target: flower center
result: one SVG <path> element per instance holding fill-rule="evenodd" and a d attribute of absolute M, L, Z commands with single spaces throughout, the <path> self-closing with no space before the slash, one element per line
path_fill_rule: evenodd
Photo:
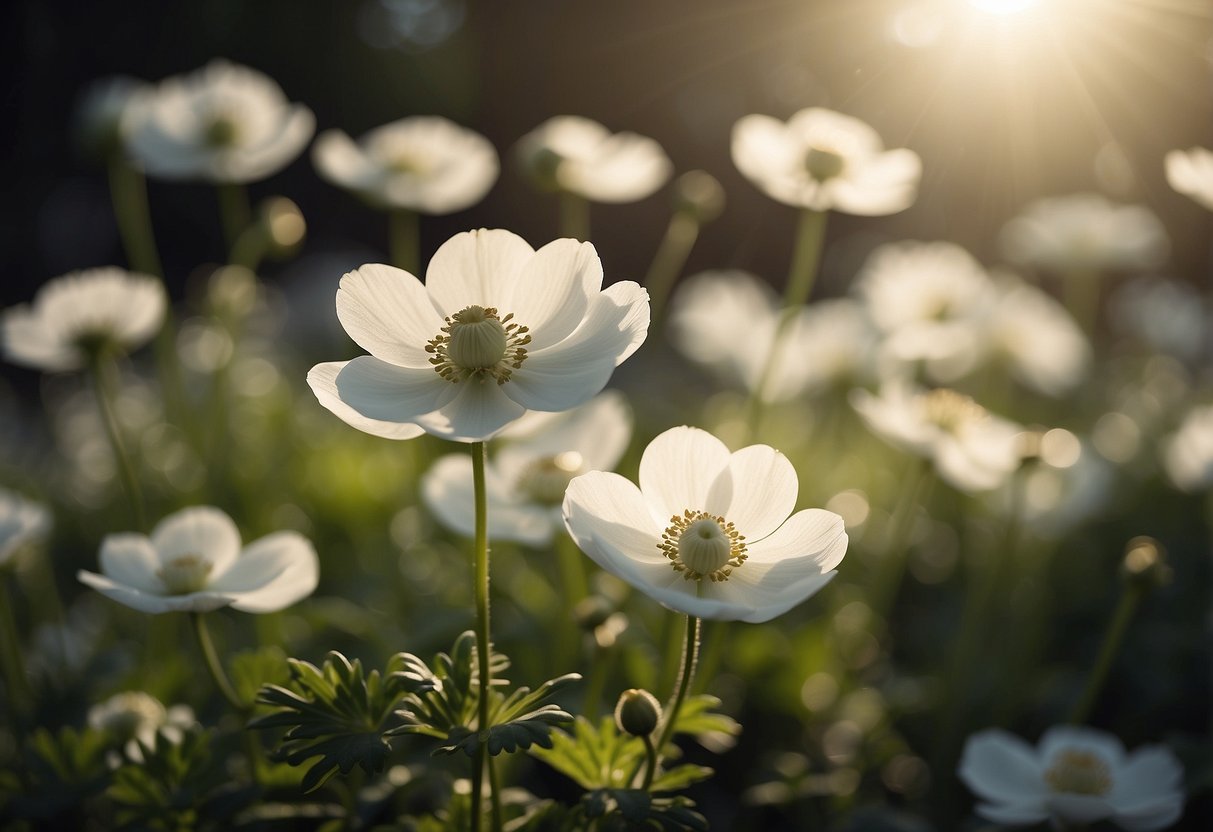
<path fill-rule="evenodd" d="M 551 456 L 541 458 L 532 463 L 523 474 L 520 481 L 522 489 L 535 501 L 544 505 L 555 506 L 562 502 L 570 480 L 582 471 L 583 461 L 581 454 L 574 451 L 569 451 Z"/>
<path fill-rule="evenodd" d="M 803 162 L 804 167 L 810 177 L 819 182 L 823 182 L 838 176 L 845 170 L 846 160 L 842 155 L 830 149 L 811 147 L 805 155 Z"/>
<path fill-rule="evenodd" d="M 512 313 L 499 318 L 496 308 L 472 305 L 446 318 L 440 334 L 426 344 L 425 350 L 433 356 L 428 360 L 443 379 L 456 383 L 474 377 L 483 380 L 490 377 L 502 385 L 508 380 L 513 370 L 519 368 L 527 355 L 525 347 L 531 340 L 527 327 L 512 322 Z"/>
<path fill-rule="evenodd" d="M 199 591 L 206 586 L 208 577 L 214 565 L 208 560 L 198 555 L 186 554 L 169 561 L 156 573 L 171 595 L 181 595 Z"/>
<path fill-rule="evenodd" d="M 940 388 L 931 391 L 923 396 L 923 406 L 925 419 L 948 433 L 954 433 L 964 425 L 980 421 L 988 417 L 988 413 L 984 408 L 969 397 L 951 390 Z"/>
<path fill-rule="evenodd" d="M 1061 752 L 1054 763 L 1044 774 L 1045 779 L 1050 788 L 1056 792 L 1085 795 L 1098 796 L 1106 794 L 1113 787 L 1109 768 L 1105 762 L 1095 754 L 1087 751 L 1069 749 Z"/>
<path fill-rule="evenodd" d="M 741 566 L 748 557 L 743 537 L 732 524 L 722 517 L 704 512 L 687 509 L 682 515 L 673 515 L 658 547 L 671 562 L 674 570 L 683 573 L 685 579 L 699 581 L 706 577 L 715 582 L 725 581 L 734 569 Z"/>
<path fill-rule="evenodd" d="M 238 125 L 231 117 L 224 115 L 216 115 L 207 126 L 203 135 L 204 144 L 212 148 L 223 148 L 232 146 L 236 143 L 239 133 Z"/>

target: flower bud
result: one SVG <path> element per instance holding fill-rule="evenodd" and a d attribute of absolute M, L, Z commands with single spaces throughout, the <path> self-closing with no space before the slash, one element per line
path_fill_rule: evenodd
<path fill-rule="evenodd" d="M 285 197 L 277 196 L 265 200 L 259 207 L 259 219 L 266 233 L 268 255 L 276 257 L 284 257 L 293 254 L 302 243 L 306 234 L 306 220 L 296 203 Z"/>
<path fill-rule="evenodd" d="M 661 719 L 662 713 L 661 705 L 653 695 L 643 689 L 628 689 L 621 694 L 615 709 L 615 721 L 618 729 L 630 735 L 642 737 L 647 736 L 655 730 Z"/>
<path fill-rule="evenodd" d="M 1156 539 L 1146 536 L 1138 536 L 1131 539 L 1126 545 L 1125 553 L 1122 563 L 1122 577 L 1128 583 L 1140 586 L 1144 589 L 1159 588 L 1170 583 L 1172 576 L 1172 569 L 1166 562 L 1166 553 L 1164 548 Z"/>
<path fill-rule="evenodd" d="M 584 597 L 575 604 L 573 611 L 574 618 L 578 626 L 583 630 L 591 633 L 605 623 L 614 610 L 614 605 L 605 598 L 595 595 Z"/>
<path fill-rule="evenodd" d="M 705 224 L 718 218 L 725 208 L 725 192 L 719 181 L 709 173 L 701 170 L 692 170 L 678 177 L 674 184 L 674 209 L 679 213 L 687 214 L 699 224 Z"/>

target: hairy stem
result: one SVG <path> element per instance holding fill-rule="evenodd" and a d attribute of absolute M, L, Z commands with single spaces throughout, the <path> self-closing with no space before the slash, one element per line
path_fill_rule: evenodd
<path fill-rule="evenodd" d="M 655 742 L 656 753 L 651 756 L 646 770 L 644 783 L 650 784 L 661 759 L 662 751 L 671 740 L 679 711 L 685 699 L 692 682 L 699 651 L 700 629 L 700 619 L 693 616 L 687 616 L 682 665 L 672 698 L 665 710 L 658 740 Z"/>

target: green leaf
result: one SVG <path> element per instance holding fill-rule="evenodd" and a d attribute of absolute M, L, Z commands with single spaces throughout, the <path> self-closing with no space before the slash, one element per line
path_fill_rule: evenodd
<path fill-rule="evenodd" d="M 228 665 L 232 683 L 243 702 L 253 701 L 262 687 L 266 685 L 286 685 L 290 679 L 290 668 L 286 655 L 282 649 L 276 646 L 267 646 L 259 649 L 241 651 L 232 656 Z"/>
<path fill-rule="evenodd" d="M 531 750 L 533 755 L 572 779 L 588 791 L 603 789 L 620 789 L 629 787 L 634 774 L 644 765 L 645 753 L 643 742 L 638 738 L 619 733 L 611 717 L 602 717 L 596 725 L 583 717 L 578 717 L 574 722 L 572 734 L 553 733 L 551 748 Z"/>
<path fill-rule="evenodd" d="M 737 737 L 741 730 L 740 724 L 730 717 L 714 711 L 721 703 L 717 697 L 705 694 L 687 696 L 679 710 L 674 727 L 674 735 L 682 734 L 691 735 L 703 746 L 714 753 L 721 753 L 735 745 Z"/>
<path fill-rule="evenodd" d="M 209 747 L 210 734 L 195 726 L 175 740 L 158 731 L 152 744 L 140 744 L 142 761 L 130 761 L 115 772 L 106 796 L 115 804 L 120 825 L 142 828 L 169 829 L 193 828 L 197 823 L 208 796 L 224 786 L 225 775 L 213 762 Z M 227 805 L 227 812 L 234 812 L 243 801 L 211 800 L 212 812 Z"/>

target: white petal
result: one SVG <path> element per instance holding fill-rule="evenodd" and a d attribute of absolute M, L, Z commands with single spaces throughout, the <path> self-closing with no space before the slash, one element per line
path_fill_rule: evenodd
<path fill-rule="evenodd" d="M 1049 791 L 1044 781 L 1043 768 L 1033 749 L 1019 737 L 998 729 L 989 729 L 970 736 L 966 742 L 957 774 L 973 792 L 984 800 L 1002 804 L 1041 806 L 1041 802 Z"/>
<path fill-rule="evenodd" d="M 406 368 L 387 363 L 371 356 L 362 356 L 349 361 L 338 373 L 336 379 L 337 394 L 341 401 L 365 418 L 385 422 L 415 422 L 422 415 L 435 411 L 455 398 L 463 385 L 447 382 L 431 368 L 423 369 Z M 334 411 L 340 418 L 342 412 Z"/>
<path fill-rule="evenodd" d="M 748 541 L 756 541 L 769 535 L 787 519 L 795 507 L 798 491 L 798 480 L 793 466 L 782 453 L 766 445 L 754 445 L 742 449 L 732 455 L 729 462 L 731 499 L 724 515 Z"/>
<path fill-rule="evenodd" d="M 532 340 L 528 350 L 536 352 L 567 337 L 582 323 L 591 299 L 601 291 L 603 275 L 601 262 L 593 245 L 570 239 L 560 239 L 543 246 L 530 258 L 514 280 L 501 286 L 502 296 L 498 302 L 502 314 L 514 312 L 517 322 L 528 327 Z"/>
<path fill-rule="evenodd" d="M 99 557 L 102 573 L 116 583 L 126 585 L 145 592 L 160 593 L 165 592 L 165 586 L 157 576 L 161 563 L 151 542 L 145 535 L 134 533 L 109 534 L 103 539 Z"/>
<path fill-rule="evenodd" d="M 469 455 L 456 453 L 442 456 L 426 472 L 421 481 L 422 500 L 445 527 L 471 538 L 475 532 L 474 498 L 472 460 Z M 488 532 L 491 541 L 508 540 L 532 546 L 542 546 L 550 541 L 553 533 L 553 523 L 549 512 L 541 507 L 519 503 L 507 489 L 491 463 L 486 468 L 486 488 Z"/>
<path fill-rule="evenodd" d="M 449 440 L 461 442 L 473 442 L 486 440 L 526 412 L 524 408 L 505 395 L 500 385 L 493 382 L 472 380 L 455 385 L 443 382 L 458 389 L 457 395 L 441 407 L 416 419 L 417 423 L 429 433 Z"/>
<path fill-rule="evenodd" d="M 731 151 L 733 162 L 746 177 L 759 183 L 764 183 L 774 176 L 780 176 L 793 165 L 798 164 L 799 143 L 792 138 L 785 124 L 769 116 L 753 114 L 743 117 L 733 127 L 731 141 Z"/>
<path fill-rule="evenodd" d="M 998 824 L 1015 825 L 1027 825 L 1039 823 L 1050 817 L 1050 810 L 1044 805 L 1043 800 L 1017 804 L 980 804 L 975 807 L 975 812 L 981 817 Z"/>
<path fill-rule="evenodd" d="M 1052 813 L 1061 821 L 1071 823 L 1086 824 L 1110 817 L 1113 813 L 1110 805 L 1101 797 L 1078 794 L 1062 793 L 1055 793 L 1046 798 L 1046 804 Z"/>
<path fill-rule="evenodd" d="M 312 148 L 312 160 L 319 174 L 325 179 L 342 187 L 355 190 L 364 187 L 372 168 L 361 148 L 343 131 L 335 129 L 329 129 L 317 136 Z"/>
<path fill-rule="evenodd" d="M 508 231 L 499 229 L 481 229 L 458 234 L 450 238 L 433 255 L 426 272 L 426 289 L 443 316 L 450 316 L 471 305 L 495 307 L 508 295 L 510 285 L 516 281 L 521 270 L 534 254 L 534 250 L 520 237 Z M 502 315 L 512 310 L 500 309 Z"/>
<path fill-rule="evenodd" d="M 355 342 L 379 359 L 403 367 L 432 369 L 425 348 L 427 342 L 439 335 L 443 322 L 424 287 L 412 274 L 394 267 L 380 264 L 368 264 L 343 276 L 336 298 L 337 315 L 345 330 Z"/>
<path fill-rule="evenodd" d="M 281 115 L 276 131 L 263 142 L 253 147 L 239 148 L 226 155 L 218 157 L 216 175 L 221 181 L 248 182 L 261 180 L 279 171 L 298 156 L 311 138 L 315 128 L 315 119 L 311 110 L 301 105 L 292 105 L 289 110 Z"/>
<path fill-rule="evenodd" d="M 1182 791 L 1175 791 L 1149 803 L 1136 806 L 1129 810 L 1116 810 L 1112 817 L 1112 821 L 1127 832 L 1151 832 L 1169 827 L 1179 819 L 1183 813 L 1184 797 Z"/>
<path fill-rule="evenodd" d="M 643 453 L 639 468 L 639 483 L 654 522 L 663 529 L 672 515 L 680 515 L 687 510 L 723 513 L 728 507 L 733 495 L 720 478 L 728 469 L 731 456 L 726 446 L 710 433 L 697 428 L 683 426 L 670 429 L 655 437 Z M 709 505 L 709 495 L 714 500 Z"/>
<path fill-rule="evenodd" d="M 1183 769 L 1173 753 L 1166 746 L 1156 745 L 1136 748 L 1115 772 L 1113 790 L 1108 799 L 1118 812 L 1133 812 L 1139 806 L 1153 803 L 1180 791 L 1182 785 Z"/>
<path fill-rule="evenodd" d="M 152 531 L 151 542 L 162 567 L 177 558 L 185 556 L 194 556 L 203 558 L 211 564 L 211 577 L 221 574 L 237 556 L 241 542 L 239 531 L 230 517 L 219 509 L 207 506 L 185 508 L 161 520 Z"/>
<path fill-rule="evenodd" d="M 835 513 L 819 509 L 805 509 L 791 516 L 774 532 L 766 538 L 746 542 L 750 560 L 756 563 L 773 563 L 788 559 L 813 561 L 819 573 L 836 568 L 845 554 L 849 540 L 841 517 Z"/>
<path fill-rule="evenodd" d="M 391 440 L 405 440 L 415 438 L 424 434 L 424 430 L 416 424 L 409 422 L 395 422 L 376 420 L 365 417 L 341 400 L 337 390 L 336 378 L 348 362 L 330 362 L 316 365 L 308 372 L 307 381 L 320 404 L 351 426 L 370 434 Z"/>
<path fill-rule="evenodd" d="M 899 212 L 913 204 L 917 194 L 918 181 L 921 175 L 921 162 L 917 154 L 907 149 L 899 149 L 886 152 L 865 161 L 853 177 L 827 183 L 838 211 L 863 216 L 881 216 Z"/>
<path fill-rule="evenodd" d="M 2 336 L 5 358 L 12 363 L 38 370 L 58 372 L 83 368 L 86 361 L 82 352 L 60 338 L 56 337 L 56 332 L 38 315 L 25 304 L 5 310 L 2 326 Z"/>
<path fill-rule="evenodd" d="M 183 595 L 161 595 L 150 593 L 122 584 L 115 583 L 104 576 L 82 570 L 77 573 L 78 580 L 113 600 L 140 611 L 153 614 L 178 611 L 206 612 L 229 605 L 233 599 L 229 596 L 209 591 L 192 593 Z"/>
<path fill-rule="evenodd" d="M 762 623 L 781 615 L 814 595 L 837 575 L 836 571 L 821 573 L 815 563 L 801 559 L 789 559 L 774 563 L 746 563 L 735 570 L 727 581 L 705 586 L 705 594 L 742 604 L 747 608 L 744 614 L 729 616 L 729 620 L 740 620 L 752 623 Z"/>
<path fill-rule="evenodd" d="M 668 563 L 658 548 L 662 527 L 654 522 L 645 498 L 635 484 L 617 474 L 606 472 L 591 472 L 573 479 L 566 490 L 563 511 L 566 528 L 584 552 L 605 568 L 608 563 L 626 560 L 650 565 Z"/>
<path fill-rule="evenodd" d="M 516 440 L 502 447 L 495 459 L 495 466 L 507 483 L 514 481 L 537 459 L 572 451 L 581 456 L 581 471 L 613 470 L 626 449 L 632 434 L 633 416 L 626 398 L 619 390 L 607 390 L 575 409 L 560 414 L 532 411 L 503 431 L 499 438 Z"/>
<path fill-rule="evenodd" d="M 231 605 L 236 609 L 253 613 L 275 612 L 282 609 L 310 595 L 318 584 L 319 561 L 312 543 L 297 532 L 281 531 L 263 537 L 245 547 L 231 567 L 212 581 L 209 590 L 229 595 L 234 599 Z"/>

